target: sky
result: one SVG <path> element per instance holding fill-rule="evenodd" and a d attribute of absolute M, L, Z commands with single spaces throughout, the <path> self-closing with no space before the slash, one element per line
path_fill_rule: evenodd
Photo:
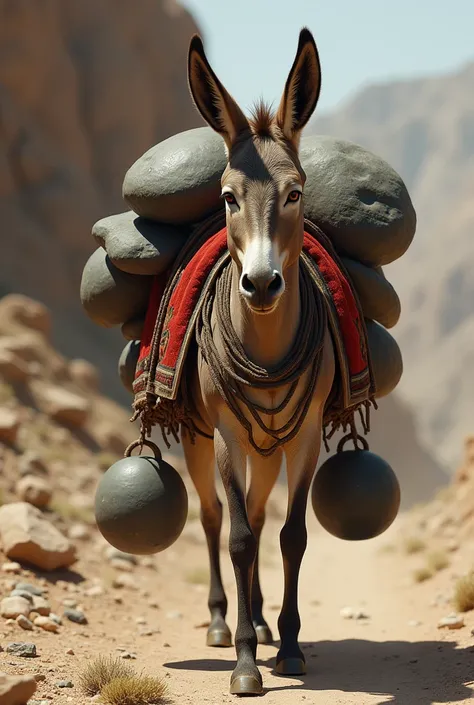
<path fill-rule="evenodd" d="M 307 25 L 314 34 L 319 51 L 322 67 L 322 89 L 319 107 L 322 111 L 330 110 L 353 95 L 361 88 L 369 84 L 451 71 L 474 59 L 474 0 L 200 0 L 180 0 L 192 13 L 199 25 L 209 60 L 220 79 L 245 110 L 261 97 L 277 104 L 296 51 L 300 27 Z"/>

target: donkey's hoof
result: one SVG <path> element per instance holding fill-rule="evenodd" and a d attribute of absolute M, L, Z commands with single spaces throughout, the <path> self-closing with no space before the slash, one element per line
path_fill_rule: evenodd
<path fill-rule="evenodd" d="M 300 658 L 297 657 L 293 658 L 285 658 L 278 662 L 276 666 L 276 672 L 281 675 L 290 676 L 302 675 L 306 674 L 306 666 L 304 660 Z"/>
<path fill-rule="evenodd" d="M 232 639 L 231 635 L 230 630 L 220 629 L 214 629 L 207 632 L 206 645 L 212 647 L 217 647 L 226 648 L 232 646 Z"/>
<path fill-rule="evenodd" d="M 238 676 L 231 681 L 230 690 L 231 694 L 246 696 L 259 695 L 263 694 L 263 685 L 257 677 L 249 675 L 241 675 L 243 676 Z"/>
<path fill-rule="evenodd" d="M 255 627 L 257 636 L 258 644 L 269 644 L 273 643 L 273 638 L 272 633 L 270 629 L 267 625 L 259 625 Z"/>

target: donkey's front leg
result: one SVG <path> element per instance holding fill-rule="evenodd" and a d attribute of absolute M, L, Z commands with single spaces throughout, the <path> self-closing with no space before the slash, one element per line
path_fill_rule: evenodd
<path fill-rule="evenodd" d="M 237 657 L 237 663 L 231 677 L 230 693 L 240 695 L 258 695 L 262 693 L 262 678 L 256 664 L 257 635 L 252 622 L 251 605 L 251 583 L 257 548 L 257 543 L 248 520 L 246 506 L 246 457 L 242 450 L 242 446 L 235 437 L 227 441 L 216 429 L 215 438 L 215 449 L 217 463 L 226 493 L 229 509 L 230 523 L 229 550 L 235 574 L 238 604 L 238 620 L 235 635 L 235 642 Z"/>
<path fill-rule="evenodd" d="M 286 520 L 280 535 L 280 541 L 284 570 L 284 599 L 278 623 L 281 640 L 281 644 L 276 661 L 276 670 L 281 675 L 300 675 L 306 673 L 305 658 L 298 644 L 298 639 L 301 623 L 298 608 L 298 582 L 301 563 L 307 546 L 306 511 L 309 490 L 319 456 L 320 442 L 316 442 L 313 432 L 311 442 L 305 442 L 304 438 L 298 437 L 287 446 L 286 453 L 288 484 L 288 506 Z"/>

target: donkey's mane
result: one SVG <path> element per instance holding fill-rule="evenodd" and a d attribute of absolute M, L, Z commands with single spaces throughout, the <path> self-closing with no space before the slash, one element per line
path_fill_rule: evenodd
<path fill-rule="evenodd" d="M 251 116 L 249 122 L 252 133 L 256 136 L 263 138 L 275 138 L 274 130 L 275 124 L 274 122 L 275 114 L 271 106 L 262 100 L 257 101 L 251 110 Z"/>

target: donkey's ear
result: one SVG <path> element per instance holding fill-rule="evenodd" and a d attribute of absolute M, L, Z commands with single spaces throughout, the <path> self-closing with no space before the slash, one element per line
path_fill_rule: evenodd
<path fill-rule="evenodd" d="M 307 123 L 315 108 L 319 97 L 321 84 L 321 70 L 318 52 L 313 36 L 307 28 L 303 28 L 300 33 L 298 46 L 295 58 L 287 80 L 282 98 L 276 116 L 276 122 L 286 138 L 298 146 L 301 131 Z"/>
<path fill-rule="evenodd" d="M 205 54 L 201 38 L 196 34 L 191 40 L 188 57 L 188 78 L 190 90 L 196 106 L 206 122 L 225 139 L 226 144 L 229 150 L 238 135 L 249 128 L 248 121 L 236 102 L 223 86 L 212 69 Z"/>

